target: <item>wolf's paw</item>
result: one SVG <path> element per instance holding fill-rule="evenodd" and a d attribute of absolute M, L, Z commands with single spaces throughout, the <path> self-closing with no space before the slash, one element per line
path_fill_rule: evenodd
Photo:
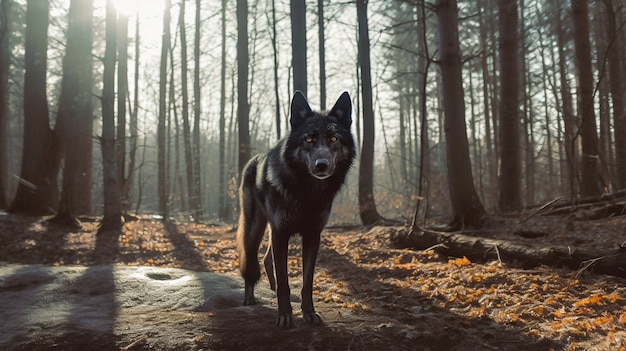
<path fill-rule="evenodd" d="M 256 304 L 256 300 L 254 296 L 247 296 L 245 297 L 244 298 L 243 304 L 244 306 L 248 306 L 255 305 Z"/>
<path fill-rule="evenodd" d="M 314 325 L 319 325 L 323 324 L 323 321 L 320 315 L 314 312 L 303 312 L 303 317 L 305 322 Z"/>
<path fill-rule="evenodd" d="M 244 298 L 243 305 L 246 306 L 254 305 L 256 304 L 256 300 L 254 294 L 254 285 L 246 283 L 244 293 Z"/>
<path fill-rule="evenodd" d="M 280 329 L 289 329 L 293 327 L 293 314 L 290 312 L 286 313 L 284 313 L 280 314 L 276 322 L 276 326 Z"/>

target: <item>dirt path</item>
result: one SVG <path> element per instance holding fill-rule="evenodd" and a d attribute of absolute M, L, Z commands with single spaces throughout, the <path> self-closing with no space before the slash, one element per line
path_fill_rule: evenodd
<path fill-rule="evenodd" d="M 324 233 L 315 279 L 314 304 L 326 323 L 320 327 L 305 326 L 299 314 L 300 267 L 298 239 L 292 241 L 289 265 L 293 305 L 296 313 L 296 328 L 286 331 L 277 330 L 273 325 L 276 314 L 275 300 L 270 295 L 262 304 L 246 308 L 226 299 L 218 308 L 192 311 L 132 310 L 117 306 L 108 317 L 112 324 L 102 330 L 76 325 L 71 328 L 44 329 L 20 344 L 22 349 L 93 350 L 167 350 L 171 349 L 210 350 L 232 349 L 243 350 L 291 350 L 295 349 L 384 350 L 626 350 L 626 281 L 618 278 L 584 274 L 577 279 L 571 271 L 545 268 L 530 271 L 503 266 L 497 262 L 479 264 L 463 259 L 447 259 L 431 251 L 417 252 L 389 247 L 387 234 L 382 230 L 358 231 L 328 231 Z M 144 266 L 181 268 L 196 272 L 219 272 L 239 286 L 243 284 L 237 275 L 233 233 L 230 227 L 212 227 L 201 224 L 176 223 L 165 227 L 159 222 L 146 219 L 126 224 L 124 231 L 120 236 L 96 237 L 96 223 L 84 222 L 81 230 L 70 231 L 50 226 L 42 219 L 0 215 L 0 261 L 26 264 L 99 266 Z M 259 284 L 267 291 L 267 281 L 264 277 Z"/>

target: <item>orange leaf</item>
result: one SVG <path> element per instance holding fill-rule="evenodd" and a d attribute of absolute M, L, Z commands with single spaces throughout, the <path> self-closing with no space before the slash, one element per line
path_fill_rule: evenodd
<path fill-rule="evenodd" d="M 626 313 L 623 313 L 620 319 L 620 321 L 621 323 L 626 325 Z"/>
<path fill-rule="evenodd" d="M 467 265 L 471 264 L 471 261 L 464 256 L 463 258 L 458 258 L 454 260 L 450 260 L 449 263 L 449 264 L 453 264 L 459 267 L 467 266 Z"/>
<path fill-rule="evenodd" d="M 590 305 L 604 305 L 603 301 L 603 297 L 599 295 L 593 295 L 589 297 L 576 302 L 574 307 L 578 307 Z"/>
<path fill-rule="evenodd" d="M 607 316 L 603 316 L 596 318 L 595 318 L 593 323 L 598 326 L 601 326 L 611 322 L 612 318 L 612 316 L 608 315 Z"/>

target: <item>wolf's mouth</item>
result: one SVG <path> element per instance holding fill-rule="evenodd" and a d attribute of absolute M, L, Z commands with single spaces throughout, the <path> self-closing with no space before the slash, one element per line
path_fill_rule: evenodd
<path fill-rule="evenodd" d="M 319 158 L 314 160 L 314 167 L 310 169 L 311 174 L 316 178 L 322 180 L 327 178 L 331 176 L 332 172 L 331 162 L 326 158 Z"/>
<path fill-rule="evenodd" d="M 323 180 L 328 178 L 332 175 L 331 173 L 327 174 L 326 173 L 320 174 L 316 174 L 312 172 L 311 171 L 312 176 L 316 178 L 316 179 Z"/>

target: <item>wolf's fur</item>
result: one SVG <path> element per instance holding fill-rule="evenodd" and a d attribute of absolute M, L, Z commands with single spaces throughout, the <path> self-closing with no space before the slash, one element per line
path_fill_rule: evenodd
<path fill-rule="evenodd" d="M 271 288 L 277 292 L 279 317 L 276 324 L 280 329 L 293 327 L 293 319 L 287 271 L 288 245 L 289 238 L 298 232 L 302 238 L 303 273 L 302 308 L 304 320 L 309 323 L 320 324 L 322 319 L 314 310 L 312 298 L 312 284 L 315 263 L 320 244 L 320 234 L 328 220 L 333 200 L 342 185 L 355 157 L 355 144 L 350 130 L 351 122 L 351 100 L 347 92 L 343 93 L 328 113 L 313 112 L 301 92 L 296 92 L 291 103 L 291 133 L 266 154 L 257 155 L 250 160 L 242 172 L 240 191 L 240 214 L 237 238 L 241 273 L 245 281 L 244 305 L 255 305 L 254 288 L 260 277 L 260 267 L 258 259 L 259 248 L 268 222 L 271 230 L 270 243 L 264 261 Z"/>

